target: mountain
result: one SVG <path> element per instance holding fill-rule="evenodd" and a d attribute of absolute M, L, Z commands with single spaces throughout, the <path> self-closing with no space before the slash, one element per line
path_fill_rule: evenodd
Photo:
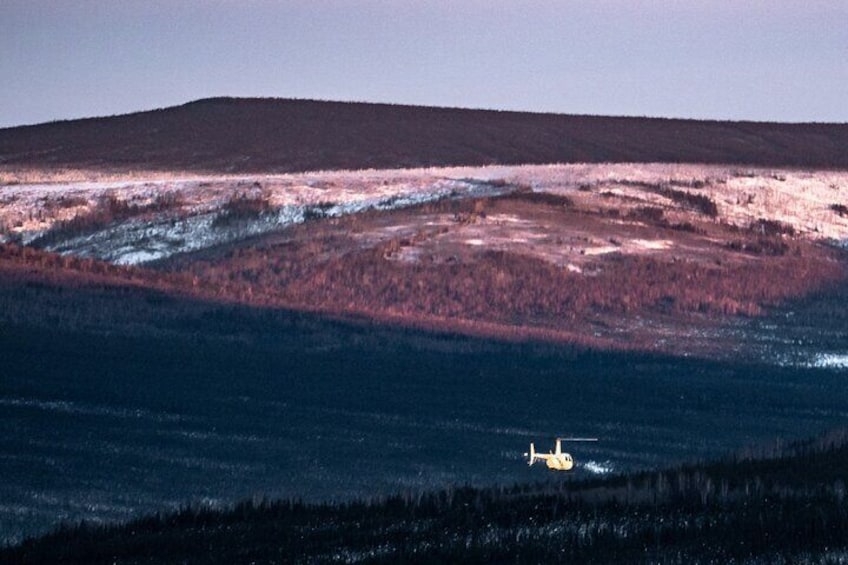
<path fill-rule="evenodd" d="M 9 433 L 0 438 L 0 543 L 0 562 L 481 561 L 837 561 L 845 558 L 844 435 L 818 446 L 777 452 L 773 458 L 736 460 L 590 482 L 490 488 L 547 475 L 519 461 L 527 440 L 567 432 L 605 436 L 576 474 L 641 471 L 723 452 L 777 436 L 805 437 L 842 423 L 846 401 L 848 265 L 848 171 L 848 126 L 589 117 L 308 101 L 211 99 L 151 112 L 0 130 L 0 402 Z M 279 501 L 219 509 L 255 492 L 319 501 L 382 497 L 336 505 Z M 66 526 L 44 539 L 19 541 L 82 518 L 105 525 Z M 213 511 L 179 505 L 204 499 L 219 502 Z M 164 514 L 117 525 L 158 510 Z"/>
<path fill-rule="evenodd" d="M 12 167 L 89 168 L 111 170 L 169 170 L 219 172 L 286 172 L 311 170 L 565 162 L 690 162 L 802 167 L 848 167 L 848 124 L 793 124 L 620 117 L 602 117 L 377 104 L 278 99 L 210 98 L 175 107 L 117 116 L 67 121 L 0 129 L 0 166 Z"/>

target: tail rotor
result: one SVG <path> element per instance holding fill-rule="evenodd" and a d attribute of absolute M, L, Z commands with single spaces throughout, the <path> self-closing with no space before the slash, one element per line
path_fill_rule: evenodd
<path fill-rule="evenodd" d="M 531 442 L 530 447 L 530 452 L 528 453 L 524 453 L 524 457 L 529 457 L 528 466 L 529 466 L 533 465 L 536 459 L 536 454 L 535 450 L 534 443 Z"/>

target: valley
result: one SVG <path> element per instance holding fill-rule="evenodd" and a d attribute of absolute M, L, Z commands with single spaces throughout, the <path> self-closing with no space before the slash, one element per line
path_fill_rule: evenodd
<path fill-rule="evenodd" d="M 712 553 L 692 540 L 691 533 L 753 531 L 778 535 L 792 501 L 827 510 L 804 515 L 823 525 L 843 523 L 842 486 L 829 474 L 819 490 L 788 481 L 806 456 L 838 469 L 845 439 L 832 429 L 845 426 L 848 358 L 848 181 L 844 124 L 783 124 L 587 117 L 303 101 L 211 99 L 151 112 L 0 130 L 0 477 L 0 540 L 13 560 L 25 548 L 76 547 L 79 562 L 99 553 L 103 537 L 128 530 L 167 555 L 169 534 L 207 544 L 221 542 L 246 555 L 224 532 L 237 531 L 279 553 L 261 534 L 277 526 L 319 545 L 325 532 L 337 547 L 331 555 L 303 545 L 305 559 L 384 560 L 412 555 L 449 559 L 464 541 L 480 557 L 550 556 L 551 539 L 571 539 L 571 557 L 633 556 L 661 539 L 703 560 L 806 555 L 791 535 L 773 551 L 758 542 Z M 525 464 L 523 452 L 558 435 L 598 436 L 602 440 L 576 450 L 577 471 L 566 480 Z M 471 531 L 433 514 L 423 522 L 403 516 L 405 544 L 385 541 L 393 536 L 378 519 L 358 543 L 348 543 L 345 519 L 370 520 L 396 503 L 406 510 L 463 517 Z M 780 451 L 787 460 L 743 463 L 739 468 L 698 462 L 811 437 L 834 437 L 833 450 Z M 817 555 L 844 555 L 825 532 L 808 548 Z M 428 523 L 455 536 L 443 551 L 434 545 Z M 787 474 L 764 486 L 756 481 L 771 467 Z M 568 525 L 559 509 L 575 502 L 579 520 Z M 336 531 L 309 526 L 314 516 L 340 524 Z M 631 519 L 614 521 L 624 492 Z M 760 508 L 767 519 L 740 512 L 739 508 Z M 503 517 L 512 502 L 521 516 Z M 650 529 L 670 516 L 667 530 Z"/>
<path fill-rule="evenodd" d="M 556 166 L 419 171 L 331 172 L 295 176 L 19 185 L 4 186 L 0 217 L 15 225 L 25 210 L 32 216 L 6 232 L 0 251 L 0 342 L 5 368 L 0 406 L 11 433 L 1 443 L 4 478 L 0 524 L 7 543 L 50 530 L 59 521 L 118 522 L 189 502 L 214 509 L 254 495 L 322 501 L 429 491 L 447 485 L 491 486 L 547 479 L 521 460 L 527 442 L 558 434 L 599 435 L 604 440 L 579 453 L 577 477 L 642 471 L 781 439 L 805 437 L 844 423 L 845 257 L 846 220 L 832 204 L 843 201 L 842 173 L 665 165 Z M 165 237 L 159 227 L 195 222 L 206 221 L 193 247 L 143 255 Z"/>

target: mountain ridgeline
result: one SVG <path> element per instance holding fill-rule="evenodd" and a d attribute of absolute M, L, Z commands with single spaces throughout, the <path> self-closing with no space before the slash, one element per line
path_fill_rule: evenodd
<path fill-rule="evenodd" d="M 606 117 L 305 100 L 209 98 L 179 106 L 124 115 L 47 123 L 38 125 L 0 129 L 0 165 L 18 167 L 173 170 L 217 172 L 288 172 L 312 170 L 570 162 L 683 162 L 831 168 L 848 168 L 848 124 L 793 124 L 623 117 Z"/>

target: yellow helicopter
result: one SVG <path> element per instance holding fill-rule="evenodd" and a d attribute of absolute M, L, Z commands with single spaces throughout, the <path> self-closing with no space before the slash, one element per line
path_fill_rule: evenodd
<path fill-rule="evenodd" d="M 546 464 L 549 469 L 561 471 L 571 471 L 574 467 L 574 461 L 571 455 L 562 451 L 562 441 L 575 442 L 597 442 L 598 438 L 556 438 L 555 450 L 546 454 L 544 453 L 536 453 L 534 443 L 530 443 L 530 453 L 524 453 L 525 457 L 529 456 L 529 460 L 528 465 L 533 465 L 536 460 L 545 460 Z"/>

